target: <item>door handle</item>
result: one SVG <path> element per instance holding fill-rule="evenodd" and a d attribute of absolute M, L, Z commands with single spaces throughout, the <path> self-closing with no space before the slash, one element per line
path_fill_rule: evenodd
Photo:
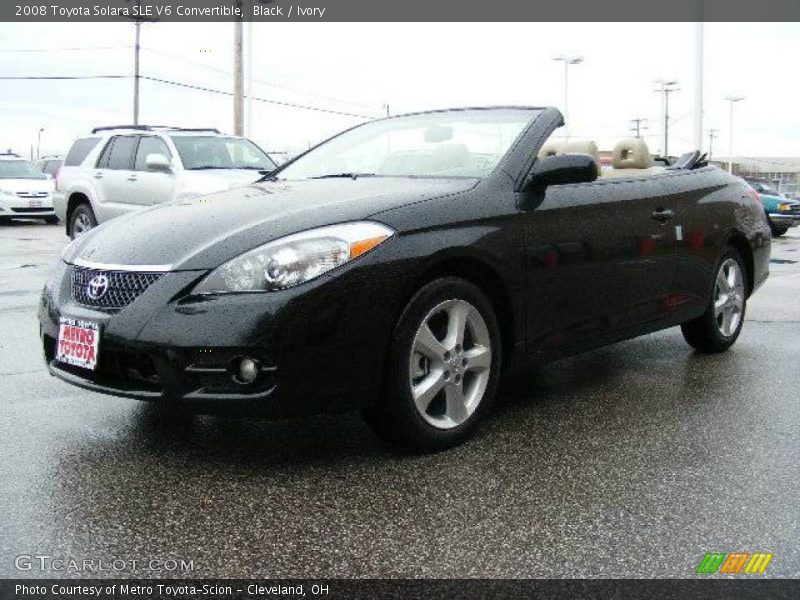
<path fill-rule="evenodd" d="M 137 175 L 132 175 L 127 178 L 128 181 L 137 181 L 138 178 Z"/>
<path fill-rule="evenodd" d="M 674 217 L 674 213 L 672 210 L 660 208 L 655 210 L 652 214 L 652 218 L 662 223 Z"/>
<path fill-rule="evenodd" d="M 102 179 L 103 177 L 103 176 L 102 172 L 95 172 L 93 176 L 94 176 L 95 179 Z"/>

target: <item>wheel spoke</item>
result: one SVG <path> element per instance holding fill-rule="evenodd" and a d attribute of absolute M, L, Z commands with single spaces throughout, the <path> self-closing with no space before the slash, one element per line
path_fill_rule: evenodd
<path fill-rule="evenodd" d="M 717 287 L 721 294 L 726 293 L 729 289 L 728 281 L 726 277 L 724 267 L 720 269 L 720 270 L 717 276 Z"/>
<path fill-rule="evenodd" d="M 738 279 L 739 273 L 737 268 L 732 265 L 728 269 L 727 279 L 728 289 L 732 291 L 736 289 L 738 283 Z"/>
<path fill-rule="evenodd" d="M 466 405 L 466 400 L 462 385 L 451 385 L 446 388 L 446 412 L 448 417 L 456 424 L 463 422 L 468 416 Z"/>
<path fill-rule="evenodd" d="M 722 318 L 722 333 L 728 337 L 731 333 L 732 310 L 727 306 L 723 313 Z"/>
<path fill-rule="evenodd" d="M 464 336 L 469 312 L 469 308 L 465 303 L 457 302 L 449 308 L 448 313 L 447 335 L 445 345 L 451 348 L 457 345 L 463 345 Z"/>
<path fill-rule="evenodd" d="M 442 371 L 434 371 L 418 384 L 412 386 L 412 395 L 419 411 L 423 414 L 427 412 L 428 407 L 433 399 L 441 390 L 445 383 Z"/>
<path fill-rule="evenodd" d="M 468 362 L 466 366 L 466 371 L 482 371 L 488 369 L 491 365 L 491 352 L 488 348 L 481 346 L 476 346 L 468 351 L 464 355 Z"/>
<path fill-rule="evenodd" d="M 414 351 L 436 361 L 441 362 L 445 352 L 445 348 L 442 343 L 437 340 L 427 323 L 424 323 L 419 330 L 416 337 L 414 345 Z"/>
<path fill-rule="evenodd" d="M 719 316 L 721 312 L 725 309 L 729 301 L 729 296 L 725 294 L 720 294 L 718 298 L 715 302 L 715 316 Z"/>

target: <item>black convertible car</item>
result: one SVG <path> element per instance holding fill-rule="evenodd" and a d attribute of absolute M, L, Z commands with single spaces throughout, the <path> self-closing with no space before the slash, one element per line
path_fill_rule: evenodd
<path fill-rule="evenodd" d="M 108 222 L 71 242 L 44 290 L 40 308 L 41 338 L 51 374 L 93 391 L 160 402 L 177 410 L 280 415 L 359 408 L 379 436 L 418 449 L 439 449 L 462 440 L 491 405 L 501 373 L 512 367 L 556 358 L 680 324 L 687 342 L 699 351 L 719 352 L 733 344 L 740 333 L 748 297 L 767 278 L 771 236 L 759 198 L 740 181 L 690 155 L 674 166 L 655 166 L 642 140 L 622 140 L 614 149 L 612 168 L 599 172 L 597 149 L 592 142 L 548 138 L 564 121 L 555 108 L 508 107 L 435 111 L 389 118 L 357 126 L 311 149 L 255 185 L 190 200 L 176 201 Z"/>

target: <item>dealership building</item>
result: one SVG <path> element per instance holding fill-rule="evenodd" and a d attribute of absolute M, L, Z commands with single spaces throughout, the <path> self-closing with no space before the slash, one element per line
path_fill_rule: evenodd
<path fill-rule="evenodd" d="M 742 177 L 764 183 L 789 196 L 800 196 L 800 158 L 796 157 L 733 157 L 733 173 Z M 720 158 L 710 162 L 727 170 L 728 158 Z"/>

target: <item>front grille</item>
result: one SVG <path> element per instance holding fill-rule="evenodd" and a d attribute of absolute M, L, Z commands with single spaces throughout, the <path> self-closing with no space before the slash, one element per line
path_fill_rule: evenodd
<path fill-rule="evenodd" d="M 47 192 L 17 192 L 16 195 L 21 198 L 28 199 L 38 199 L 45 198 L 50 194 Z"/>
<path fill-rule="evenodd" d="M 115 271 L 98 270 L 74 266 L 72 276 L 72 295 L 74 300 L 83 305 L 108 309 L 120 309 L 131 303 L 151 285 L 162 277 L 164 273 Z M 90 289 L 90 283 L 100 276 L 104 277 L 107 285 L 104 293 L 99 293 L 103 286 L 96 285 Z M 91 296 L 90 292 L 95 292 Z"/>
<path fill-rule="evenodd" d="M 49 212 L 53 212 L 53 207 L 42 207 L 20 208 L 16 208 L 12 207 L 11 210 L 18 213 L 26 213 Z"/>

